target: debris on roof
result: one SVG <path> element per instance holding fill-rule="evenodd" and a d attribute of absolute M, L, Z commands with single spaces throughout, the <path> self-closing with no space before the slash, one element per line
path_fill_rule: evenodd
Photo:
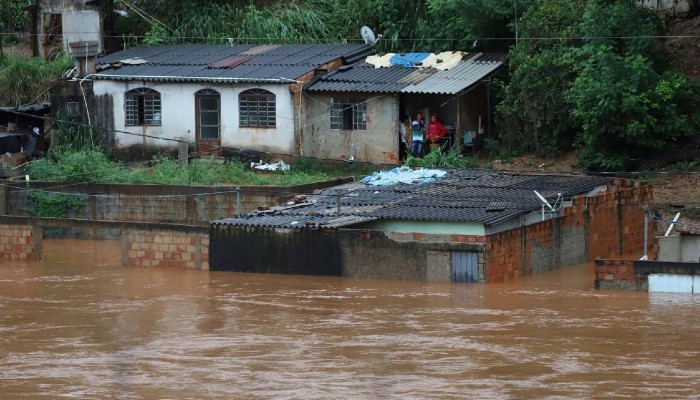
<path fill-rule="evenodd" d="M 362 179 L 361 182 L 374 186 L 381 186 L 394 185 L 398 183 L 409 184 L 419 184 L 426 183 L 438 178 L 445 176 L 448 172 L 441 170 L 424 168 L 420 169 L 412 169 L 406 166 L 402 166 L 386 171 L 375 172 L 371 175 Z"/>
<path fill-rule="evenodd" d="M 473 222 L 494 226 L 532 212 L 540 212 L 542 203 L 532 192 L 536 190 L 548 199 L 555 199 L 560 192 L 564 198 L 592 193 L 610 183 L 614 178 L 582 175 L 552 175 L 479 169 L 446 169 L 440 178 L 434 177 L 423 183 L 404 183 L 394 179 L 392 184 L 374 185 L 361 181 L 345 184 L 322 190 L 306 196 L 303 202 L 241 217 L 212 221 L 212 225 L 252 226 L 270 228 L 320 229 L 354 225 L 377 220 L 393 220 L 459 222 Z M 383 175 L 397 174 L 389 171 Z"/>

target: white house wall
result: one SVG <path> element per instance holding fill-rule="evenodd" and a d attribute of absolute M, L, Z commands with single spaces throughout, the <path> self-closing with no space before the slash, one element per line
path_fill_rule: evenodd
<path fill-rule="evenodd" d="M 313 95 L 307 102 L 308 111 L 307 120 L 300 132 L 302 151 L 302 155 L 324 159 L 347 160 L 352 156 L 358 161 L 381 163 L 396 163 L 398 159 L 399 144 L 398 137 L 399 102 L 397 95 L 374 95 L 352 96 L 341 94 L 337 97 L 359 97 L 367 100 L 367 130 L 344 130 L 330 129 L 330 115 L 331 95 Z"/>
<path fill-rule="evenodd" d="M 203 89 L 213 89 L 220 93 L 221 105 L 221 145 L 225 147 L 285 154 L 294 154 L 294 109 L 292 97 L 288 85 L 207 85 L 190 83 L 118 81 L 96 80 L 93 87 L 95 96 L 111 95 L 114 106 L 114 128 L 117 148 L 123 148 L 135 145 L 143 145 L 176 147 L 175 142 L 161 140 L 158 138 L 183 140 L 191 143 L 195 142 L 196 128 L 194 95 L 197 91 Z M 270 91 L 276 97 L 276 129 L 239 128 L 239 106 L 238 97 L 241 92 L 253 88 L 258 88 Z M 161 96 L 162 126 L 125 126 L 125 92 L 137 88 L 150 88 L 159 92 Z M 156 138 L 143 137 L 143 135 L 152 136 Z"/>
<path fill-rule="evenodd" d="M 69 43 L 84 41 L 93 41 L 98 42 L 98 52 L 103 52 L 104 46 L 102 39 L 102 23 L 99 11 L 95 10 L 67 10 L 62 13 L 63 35 L 63 45 L 67 51 Z"/>

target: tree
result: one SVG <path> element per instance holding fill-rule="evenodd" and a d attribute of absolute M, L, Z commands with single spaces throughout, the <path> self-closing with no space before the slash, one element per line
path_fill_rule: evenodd
<path fill-rule="evenodd" d="M 576 76 L 566 96 L 573 104 L 572 115 L 581 123 L 581 133 L 577 140 L 577 146 L 583 165 L 590 168 L 622 169 L 630 159 L 645 157 L 661 149 L 671 149 L 684 138 L 688 138 L 700 130 L 700 118 L 696 112 L 700 104 L 700 92 L 697 85 L 680 73 L 670 69 L 662 44 L 658 38 L 662 35 L 662 28 L 657 17 L 631 0 L 618 0 L 614 2 L 600 1 L 590 1 L 583 15 L 582 34 L 587 38 L 582 46 L 569 52 L 577 61 Z"/>
<path fill-rule="evenodd" d="M 444 50 L 470 50 L 475 40 L 479 40 L 480 49 L 491 51 L 506 51 L 515 38 L 516 24 L 516 17 L 525 12 L 532 2 L 531 0 L 427 0 L 427 16 L 419 22 L 419 33 L 423 38 L 425 45 L 433 51 Z"/>
<path fill-rule="evenodd" d="M 509 53 L 511 73 L 510 82 L 505 88 L 503 101 L 497 106 L 497 119 L 502 141 L 506 147 L 517 152 L 532 152 L 541 156 L 551 156 L 560 151 L 570 149 L 574 142 L 578 126 L 570 115 L 572 106 L 566 97 L 566 93 L 576 76 L 573 58 L 565 55 L 572 46 L 577 45 L 580 34 L 578 27 L 583 9 L 583 3 L 564 0 L 543 0 L 537 2 L 524 14 L 519 23 L 519 40 Z"/>
<path fill-rule="evenodd" d="M 23 10 L 23 4 L 22 0 L 0 0 L 0 62 L 3 62 L 4 54 L 3 45 L 6 43 L 9 33 L 21 29 L 24 23 L 25 17 Z"/>

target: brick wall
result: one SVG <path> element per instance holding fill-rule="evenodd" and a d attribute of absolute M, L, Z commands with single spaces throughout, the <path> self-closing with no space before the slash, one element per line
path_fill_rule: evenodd
<path fill-rule="evenodd" d="M 522 247 L 522 230 L 518 228 L 490 235 L 486 237 L 486 258 L 485 277 L 486 282 L 500 282 L 513 279 L 518 277 L 522 274 L 530 273 L 531 271 L 523 262 L 523 251 L 528 254 L 527 250 Z M 538 233 L 538 231 L 533 231 L 533 233 Z"/>
<path fill-rule="evenodd" d="M 35 236 L 34 229 L 31 225 L 14 225 L 0 224 L 0 258 L 7 260 L 36 260 L 41 259 L 41 251 L 40 247 L 41 241 L 41 235 Z"/>
<path fill-rule="evenodd" d="M 609 288 L 620 289 L 638 289 L 638 283 L 636 278 L 633 260 L 611 259 L 597 259 L 595 262 L 595 287 L 605 289 Z"/>
<path fill-rule="evenodd" d="M 547 220 L 522 227 L 488 235 L 486 239 L 486 282 L 498 282 L 516 278 L 522 274 L 527 274 L 585 262 L 600 258 L 613 258 L 625 255 L 632 255 L 637 258 L 644 254 L 644 217 L 642 205 L 653 203 L 651 186 L 640 186 L 632 181 L 615 179 L 608 189 L 610 192 L 593 196 L 584 196 L 573 199 L 571 207 L 566 208 L 563 216 L 557 219 Z M 651 251 L 654 241 L 650 239 L 649 244 Z M 648 234 L 652 236 L 651 225 Z"/>
<path fill-rule="evenodd" d="M 164 230 L 150 231 L 131 231 L 122 233 L 122 264 L 126 266 L 159 267 L 174 267 L 209 270 L 209 235 L 204 233 L 168 231 Z"/>

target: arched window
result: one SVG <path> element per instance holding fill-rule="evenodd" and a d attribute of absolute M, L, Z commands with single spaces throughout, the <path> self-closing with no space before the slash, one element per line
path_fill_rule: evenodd
<path fill-rule="evenodd" d="M 161 97 L 159 92 L 149 88 L 136 88 L 125 93 L 125 104 L 126 126 L 135 126 L 144 125 L 157 126 L 161 125 Z"/>
<path fill-rule="evenodd" d="M 275 95 L 267 90 L 259 89 L 250 89 L 243 92 L 239 95 L 239 105 L 240 127 L 267 128 L 274 128 L 276 125 L 276 112 Z"/>

